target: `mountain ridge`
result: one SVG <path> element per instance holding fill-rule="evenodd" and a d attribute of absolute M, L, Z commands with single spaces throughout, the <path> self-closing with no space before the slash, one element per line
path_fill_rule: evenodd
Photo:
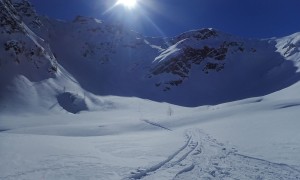
<path fill-rule="evenodd" d="M 185 32 L 177 36 L 168 38 L 157 38 L 147 37 L 125 28 L 119 24 L 112 24 L 92 18 L 79 16 L 71 22 L 60 21 L 38 16 L 33 8 L 27 0 L 0 0 L 1 7 L 17 14 L 17 19 L 10 13 L 1 12 L 1 17 L 12 18 L 12 22 L 6 23 L 3 19 L 1 26 L 2 32 L 1 41 L 3 45 L 0 51 L 5 60 L 1 60 L 0 73 L 2 77 L 7 76 L 7 71 L 14 69 L 10 79 L 1 78 L 1 94 L 7 94 L 7 84 L 12 84 L 13 77 L 23 76 L 31 82 L 54 81 L 53 87 L 47 86 L 54 92 L 50 97 L 54 103 L 61 93 L 59 89 L 73 89 L 83 94 L 87 92 L 102 96 L 112 95 L 129 97 L 133 96 L 156 101 L 163 101 L 184 106 L 212 105 L 258 96 L 262 96 L 290 86 L 299 80 L 299 33 L 285 37 L 260 40 L 238 37 L 210 28 L 206 28 Z M 26 30 L 9 34 L 6 30 L 8 24 L 15 24 Z M 34 67 L 25 67 L 31 54 L 35 56 L 31 61 Z M 43 70 L 37 65 L 44 64 L 47 68 Z M 19 8 L 18 14 L 14 9 Z M 19 41 L 25 39 L 25 43 Z M 32 49 L 35 45 L 36 50 Z"/>

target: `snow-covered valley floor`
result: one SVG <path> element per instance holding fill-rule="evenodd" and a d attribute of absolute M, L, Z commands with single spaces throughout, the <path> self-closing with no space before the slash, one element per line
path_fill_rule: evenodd
<path fill-rule="evenodd" d="M 213 106 L 204 106 L 193 108 L 187 108 L 135 98 L 109 97 L 102 97 L 114 103 L 111 108 L 73 114 L 62 111 L 37 114 L 23 113 L 18 114 L 4 113 L 0 114 L 0 159 L 0 179 L 79 179 L 101 179 L 105 180 L 114 179 L 253 179 L 300 179 L 300 135 L 299 131 L 300 99 L 295 98 L 299 88 L 299 83 L 286 89 L 267 96 L 254 98 Z"/>

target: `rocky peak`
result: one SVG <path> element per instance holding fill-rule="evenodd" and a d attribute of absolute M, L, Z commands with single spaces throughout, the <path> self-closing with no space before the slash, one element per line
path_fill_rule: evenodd
<path fill-rule="evenodd" d="M 205 28 L 203 29 L 195 30 L 187 32 L 184 33 L 174 38 L 173 41 L 177 41 L 176 42 L 180 41 L 184 39 L 191 38 L 193 38 L 197 40 L 203 40 L 213 38 L 218 36 L 218 35 L 217 31 L 211 28 Z"/>
<path fill-rule="evenodd" d="M 36 12 L 33 6 L 29 1 L 25 0 L 13 0 L 13 5 L 15 9 L 16 9 L 20 16 L 22 20 L 23 21 L 31 28 L 38 29 L 42 26 L 41 19 L 40 21 L 39 17 Z"/>
<path fill-rule="evenodd" d="M 25 0 L 1 0 L 0 3 L 1 11 L 2 15 L 8 16 L 8 11 L 19 20 L 24 22 L 31 28 L 39 29 L 42 25 L 41 21 L 34 8 L 29 1 Z"/>
<path fill-rule="evenodd" d="M 21 18 L 12 4 L 10 0 L 0 0 L 0 20 L 1 34 L 7 33 L 10 34 L 16 32 L 22 32 L 23 30 L 21 26 L 20 27 L 21 19 Z"/>
<path fill-rule="evenodd" d="M 90 23 L 94 24 L 92 23 L 101 24 L 102 22 L 102 21 L 98 19 L 89 17 L 81 16 L 77 16 L 73 21 L 73 23 L 84 24 L 92 24 Z"/>
<path fill-rule="evenodd" d="M 45 72 L 51 73 L 56 72 L 57 68 L 57 63 L 55 57 L 54 57 L 48 44 L 41 38 L 34 33 L 31 29 L 34 28 L 38 28 L 37 24 L 33 25 L 35 21 L 38 17 L 29 2 L 25 0 L 0 0 L 0 30 L 1 34 L 0 39 L 0 55 L 7 58 L 1 58 L 0 61 L 1 66 L 14 63 L 16 69 L 20 69 L 21 73 L 24 70 L 19 66 L 26 67 L 34 67 L 34 69 L 45 69 Z M 28 22 L 31 26 L 27 25 Z"/>
<path fill-rule="evenodd" d="M 283 54 L 285 57 L 289 57 L 294 55 L 295 54 L 300 52 L 300 33 L 296 33 L 292 35 L 284 38 L 284 40 L 282 40 L 282 44 L 283 43 L 281 47 L 283 51 Z"/>
<path fill-rule="evenodd" d="M 185 81 L 184 80 L 189 78 L 191 69 L 194 67 L 200 68 L 204 74 L 208 74 L 211 72 L 217 72 L 222 71 L 225 67 L 228 56 L 231 56 L 237 53 L 241 53 L 245 52 L 250 53 L 254 53 L 256 49 L 252 48 L 246 48 L 243 41 L 225 36 L 219 35 L 215 30 L 211 29 L 200 29 L 202 30 L 192 31 L 184 33 L 176 38 L 177 43 L 164 51 L 155 59 L 155 63 L 156 62 L 151 70 L 152 77 L 159 76 L 165 74 L 174 75 L 166 81 L 165 79 L 161 82 L 156 83 L 156 86 L 163 87 L 164 91 L 170 90 L 172 86 L 177 86 Z M 215 39 L 213 41 L 207 40 L 213 38 Z"/>

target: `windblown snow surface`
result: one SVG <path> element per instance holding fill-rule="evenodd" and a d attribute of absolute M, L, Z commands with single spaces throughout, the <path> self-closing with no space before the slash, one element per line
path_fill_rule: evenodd
<path fill-rule="evenodd" d="M 84 112 L 75 115 L 66 112 L 61 108 L 54 112 L 42 113 L 1 114 L 0 153 L 1 160 L 0 167 L 0 179 L 142 179 L 300 179 L 300 154 L 299 116 L 300 100 L 296 98 L 299 91 L 300 85 L 297 84 L 287 89 L 267 96 L 254 98 L 213 106 L 204 106 L 193 108 L 187 108 L 135 98 L 101 97 L 101 99 L 108 102 L 107 108 Z"/>
<path fill-rule="evenodd" d="M 74 22 L 62 22 L 37 16 L 25 0 L 0 0 L 1 16 L 1 31 L 0 42 L 5 45 L 0 50 L 0 180 L 94 180 L 133 180 L 140 179 L 165 180 L 178 179 L 182 180 L 205 179 L 300 179 L 300 84 L 299 80 L 300 54 L 300 34 L 296 33 L 287 37 L 258 40 L 245 39 L 222 33 L 212 29 L 206 29 L 191 31 L 173 38 L 149 38 L 91 18 L 78 17 Z"/>

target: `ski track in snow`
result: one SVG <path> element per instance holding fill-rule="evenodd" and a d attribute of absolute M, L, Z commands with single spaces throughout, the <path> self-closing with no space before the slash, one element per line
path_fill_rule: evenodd
<path fill-rule="evenodd" d="M 138 169 L 134 172 L 131 172 L 132 175 L 126 178 L 126 180 L 147 179 L 159 179 L 163 180 L 172 179 L 186 179 L 190 180 L 195 179 L 292 179 L 300 179 L 300 171 L 286 164 L 275 163 L 265 160 L 240 154 L 233 148 L 229 149 L 206 134 L 199 130 L 188 130 L 186 133 L 187 141 L 182 147 L 165 160 L 149 168 L 145 168 L 144 170 Z"/>
<path fill-rule="evenodd" d="M 9 131 L 9 129 L 0 129 L 0 134 L 2 132 Z"/>
<path fill-rule="evenodd" d="M 164 129 L 169 131 L 173 131 L 172 130 L 163 126 L 159 124 L 146 119 L 141 120 L 151 125 Z"/>
<path fill-rule="evenodd" d="M 165 160 L 147 169 L 143 170 L 137 170 L 138 173 L 134 173 L 133 171 L 133 175 L 128 178 L 131 179 L 140 179 L 144 177 L 145 175 L 146 177 L 148 173 L 157 171 L 159 169 L 163 166 L 167 166 L 167 163 L 171 161 L 172 160 L 185 149 L 186 149 L 190 142 L 191 138 L 190 136 L 189 139 L 187 141 L 181 148 L 171 155 Z"/>
<path fill-rule="evenodd" d="M 290 104 L 280 105 L 275 108 L 278 109 L 282 109 L 295 107 L 300 106 L 300 104 L 298 103 L 292 103 Z"/>
<path fill-rule="evenodd" d="M 186 173 L 193 170 L 195 166 L 193 163 L 191 166 L 189 166 L 186 168 L 182 170 L 175 175 L 175 179 L 176 178 L 181 174 Z"/>

